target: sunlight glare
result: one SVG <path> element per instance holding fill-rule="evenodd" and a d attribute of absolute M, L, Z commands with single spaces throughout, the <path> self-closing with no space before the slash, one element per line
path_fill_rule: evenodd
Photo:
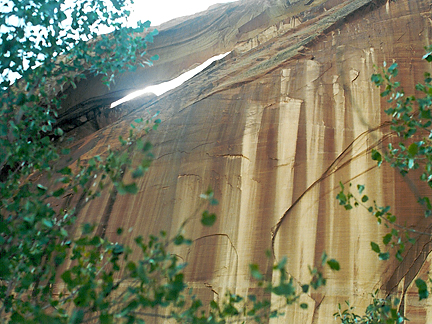
<path fill-rule="evenodd" d="M 212 57 L 197 67 L 191 70 L 184 73 L 178 77 L 174 79 L 160 84 L 147 87 L 141 90 L 136 91 L 128 95 L 121 99 L 116 101 L 111 104 L 110 108 L 113 108 L 125 102 L 129 101 L 142 95 L 146 93 L 153 93 L 158 96 L 162 95 L 162 94 L 179 86 L 203 70 L 215 61 L 223 58 L 231 52 L 229 52 Z"/>

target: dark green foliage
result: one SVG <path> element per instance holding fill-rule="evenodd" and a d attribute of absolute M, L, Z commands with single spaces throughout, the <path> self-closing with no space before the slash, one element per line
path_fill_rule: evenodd
<path fill-rule="evenodd" d="M 53 323 L 78 323 L 87 318 L 90 304 L 94 303 L 94 311 L 105 304 L 105 299 L 116 286 L 113 282 L 120 255 L 127 255 L 124 246 L 111 243 L 93 233 L 94 226 L 87 225 L 83 229 L 82 237 L 76 238 L 69 232 L 75 222 L 75 210 L 71 208 L 60 210 L 52 203 L 66 195 L 82 194 L 86 201 L 96 198 L 108 180 L 113 182 L 118 191 L 136 192 L 136 183 L 126 184 L 122 181 L 121 170 L 127 170 L 131 165 L 129 147 L 122 154 L 111 150 L 105 158 L 96 156 L 83 165 L 79 159 L 73 171 L 70 167 L 57 168 L 59 157 L 69 154 L 69 149 L 60 147 L 54 139 L 63 137 L 63 131 L 56 124 L 57 110 L 62 103 L 58 93 L 69 86 L 76 87 L 76 83 L 88 73 L 103 74 L 103 80 L 107 85 L 114 80 L 115 73 L 129 69 L 137 53 L 141 53 L 143 62 L 152 63 L 145 57 L 146 38 L 150 34 L 136 35 L 149 27 L 149 23 L 140 23 L 136 29 L 120 28 L 128 14 L 124 9 L 127 2 L 122 1 L 114 11 L 106 1 L 87 0 L 63 1 L 30 1 L 12 0 L 2 4 L 0 20 L 2 26 L 0 60 L 0 242 L 0 322 Z M 142 146 L 142 164 L 147 166 L 151 160 L 150 148 L 132 133 L 129 146 Z M 68 296 L 55 297 L 54 286 L 61 278 L 69 289 Z M 96 29 L 100 26 L 110 27 L 116 36 L 104 35 L 98 37 Z M 57 273 L 68 259 L 73 260 L 74 266 L 57 277 Z M 66 305 L 72 301 L 79 308 L 73 309 Z M 49 184 L 38 182 L 41 177 Z M 12 84 L 16 77 L 21 78 Z"/>
<path fill-rule="evenodd" d="M 330 259 L 327 263 L 332 270 L 340 271 L 338 270 L 340 270 L 340 266 L 338 261 L 334 259 Z"/>
<path fill-rule="evenodd" d="M 216 215 L 214 213 L 210 214 L 207 210 L 203 212 L 202 215 L 201 223 L 205 226 L 211 226 L 215 223 L 216 219 Z"/>
<path fill-rule="evenodd" d="M 426 282 L 419 278 L 415 280 L 415 284 L 418 289 L 419 296 L 419 300 L 425 299 L 428 298 L 429 294 L 428 288 Z"/>
<path fill-rule="evenodd" d="M 396 298 L 392 299 L 391 297 L 383 298 L 378 298 L 378 291 L 372 294 L 372 303 L 366 308 L 365 315 L 361 316 L 358 315 L 353 312 L 354 307 L 353 307 L 347 302 L 348 309 L 342 310 L 340 303 L 338 306 L 338 311 L 333 315 L 340 320 L 342 324 L 368 324 L 372 323 L 381 324 L 399 324 L 407 320 L 403 315 L 399 313 L 398 308 L 400 300 Z"/>

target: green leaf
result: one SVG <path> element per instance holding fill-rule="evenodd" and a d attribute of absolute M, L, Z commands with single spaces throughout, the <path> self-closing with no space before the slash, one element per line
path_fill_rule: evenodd
<path fill-rule="evenodd" d="M 11 315 L 10 319 L 10 323 L 25 323 L 27 322 L 25 318 L 23 316 L 16 312 L 15 312 Z"/>
<path fill-rule="evenodd" d="M 390 215 L 388 218 L 388 219 L 390 222 L 391 223 L 395 223 L 396 219 L 397 219 L 395 215 Z"/>
<path fill-rule="evenodd" d="M 396 259 L 401 262 L 403 261 L 403 256 L 402 258 L 401 252 L 402 251 L 398 250 L 395 255 Z"/>
<path fill-rule="evenodd" d="M 379 245 L 374 242 L 369 243 L 371 244 L 371 247 L 374 252 L 379 253 L 380 253 L 380 249 Z"/>
<path fill-rule="evenodd" d="M 427 61 L 428 62 L 432 62 L 432 52 L 429 52 L 425 54 L 422 58 L 423 59 Z"/>
<path fill-rule="evenodd" d="M 276 269 L 284 271 L 285 268 L 288 260 L 289 259 L 285 256 L 283 256 L 280 261 L 276 264 Z"/>
<path fill-rule="evenodd" d="M 73 283 L 72 274 L 71 276 L 71 271 L 69 270 L 65 271 L 61 276 L 62 280 L 68 285 L 72 285 Z"/>
<path fill-rule="evenodd" d="M 302 286 L 302 291 L 303 293 L 307 293 L 309 290 L 309 285 L 305 284 L 303 285 Z"/>
<path fill-rule="evenodd" d="M 390 254 L 388 253 L 390 252 L 387 252 L 383 253 L 379 253 L 378 258 L 379 256 L 379 259 L 384 261 L 389 259 Z"/>
<path fill-rule="evenodd" d="M 308 308 L 308 304 L 304 303 L 301 303 L 300 306 L 302 309 L 307 309 Z"/>
<path fill-rule="evenodd" d="M 282 282 L 281 284 L 273 288 L 272 291 L 276 295 L 289 297 L 295 294 L 295 288 L 292 282 Z"/>
<path fill-rule="evenodd" d="M 137 178 L 142 177 L 144 174 L 144 170 L 142 166 L 141 165 L 137 167 L 132 173 L 132 178 L 136 179 Z"/>
<path fill-rule="evenodd" d="M 42 222 L 46 227 L 51 228 L 53 227 L 53 225 L 52 221 L 45 219 L 43 219 Z"/>
<path fill-rule="evenodd" d="M 386 245 L 390 243 L 388 242 L 390 242 L 392 238 L 392 234 L 390 233 L 386 234 L 383 238 L 383 243 Z"/>
<path fill-rule="evenodd" d="M 62 136 L 64 133 L 64 131 L 60 128 L 56 128 L 55 131 L 55 135 Z"/>
<path fill-rule="evenodd" d="M 48 189 L 48 188 L 40 184 L 37 185 L 38 190 L 42 193 L 45 193 Z"/>
<path fill-rule="evenodd" d="M 394 63 L 388 68 L 388 72 L 393 76 L 397 76 L 398 72 L 397 68 L 398 64 L 396 62 Z"/>
<path fill-rule="evenodd" d="M 87 243 L 90 245 L 96 246 L 100 246 L 102 242 L 102 240 L 99 236 L 95 236 Z"/>
<path fill-rule="evenodd" d="M 272 310 L 269 315 L 270 320 L 271 319 L 279 317 L 278 316 L 278 311 L 276 310 Z M 260 317 L 257 315 L 255 318 L 256 322 L 259 323 L 260 321 Z M 246 323 L 244 322 L 242 322 L 242 324 Z"/>
<path fill-rule="evenodd" d="M 202 213 L 201 223 L 205 226 L 212 226 L 216 221 L 216 216 L 213 212 L 211 215 L 207 210 Z"/>
<path fill-rule="evenodd" d="M 65 190 L 64 188 L 60 188 L 58 189 L 52 193 L 53 198 L 54 197 L 58 197 L 64 194 Z"/>
<path fill-rule="evenodd" d="M 124 185 L 123 189 L 124 188 L 125 193 L 132 194 L 136 194 L 138 192 L 138 188 L 136 184 L 137 183 L 130 183 L 132 184 Z"/>
<path fill-rule="evenodd" d="M 119 1 L 117 0 L 111 0 L 111 2 L 115 8 L 117 10 L 121 10 L 121 5 Z M 121 3 L 123 3 L 122 1 Z"/>
<path fill-rule="evenodd" d="M 85 235 L 92 233 L 95 227 L 95 225 L 92 225 L 88 223 L 84 223 L 86 224 L 83 224 L 82 229 L 82 234 Z"/>
<path fill-rule="evenodd" d="M 129 261 L 126 265 L 126 269 L 127 269 L 131 272 L 135 272 L 137 268 L 135 263 L 131 261 Z"/>
<path fill-rule="evenodd" d="M 413 158 L 418 152 L 419 150 L 418 144 L 417 143 L 413 143 L 408 147 L 408 151 Z"/>
<path fill-rule="evenodd" d="M 113 324 L 114 322 L 114 318 L 112 314 L 101 314 L 99 318 L 101 324 Z"/>
<path fill-rule="evenodd" d="M 147 21 L 143 23 L 143 27 L 145 28 L 149 28 L 151 25 L 151 23 L 148 19 Z"/>
<path fill-rule="evenodd" d="M 328 256 L 326 252 L 324 250 L 321 257 L 321 266 L 323 266 L 327 261 Z"/>
<path fill-rule="evenodd" d="M 124 246 L 120 244 L 115 244 L 115 245 L 112 252 L 113 252 L 114 255 L 119 255 L 124 253 Z"/>
<path fill-rule="evenodd" d="M 249 266 L 251 273 L 252 277 L 258 280 L 262 280 L 263 278 L 263 276 L 259 270 L 259 268 L 257 264 L 250 264 Z"/>
<path fill-rule="evenodd" d="M 380 96 L 383 97 L 388 96 L 390 93 L 390 89 L 389 89 L 385 90 L 386 91 L 381 92 Z"/>
<path fill-rule="evenodd" d="M 377 85 L 378 86 L 380 86 L 384 80 L 383 79 L 381 74 L 372 74 L 371 79 L 371 81 Z"/>
<path fill-rule="evenodd" d="M 340 266 L 338 261 L 334 259 L 330 259 L 327 263 L 330 267 L 333 270 L 338 271 L 340 270 Z"/>
<path fill-rule="evenodd" d="M 214 205 L 212 206 L 217 205 L 219 204 L 219 203 L 217 199 L 213 198 L 209 199 L 209 201 L 210 205 Z"/>
<path fill-rule="evenodd" d="M 409 158 L 411 159 L 408 159 L 408 167 L 409 169 L 413 169 L 415 164 L 415 160 L 413 158 Z"/>
<path fill-rule="evenodd" d="M 363 190 L 364 192 L 365 186 L 363 185 L 357 185 L 358 193 L 361 194 L 362 194 Z"/>
<path fill-rule="evenodd" d="M 347 198 L 343 191 L 342 191 L 337 194 L 336 198 L 339 202 L 340 205 L 345 205 L 347 202 Z"/>
<path fill-rule="evenodd" d="M 372 160 L 374 160 L 378 162 L 378 166 L 380 166 L 382 162 L 382 157 L 381 153 L 374 149 L 372 151 Z"/>
<path fill-rule="evenodd" d="M 419 300 L 426 299 L 428 298 L 429 294 L 426 282 L 419 278 L 415 280 L 415 283 L 418 289 L 419 296 Z"/>
<path fill-rule="evenodd" d="M 181 235 L 177 235 L 174 240 L 174 244 L 176 245 L 180 245 L 184 243 L 183 242 L 185 241 L 185 238 Z"/>
<path fill-rule="evenodd" d="M 347 204 L 343 207 L 347 210 L 349 210 L 353 209 L 353 208 L 351 204 Z"/>
<path fill-rule="evenodd" d="M 65 175 L 70 175 L 72 174 L 72 170 L 68 167 L 66 167 L 62 169 L 59 172 L 60 174 Z"/>

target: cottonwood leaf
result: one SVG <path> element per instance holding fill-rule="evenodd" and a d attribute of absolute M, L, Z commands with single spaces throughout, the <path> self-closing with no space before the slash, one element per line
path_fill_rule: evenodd
<path fill-rule="evenodd" d="M 379 245 L 374 242 L 369 243 L 371 244 L 371 247 L 374 252 L 379 253 L 380 253 L 380 249 Z"/>
<path fill-rule="evenodd" d="M 201 222 L 204 226 L 211 226 L 215 223 L 216 219 L 216 215 L 214 213 L 210 214 L 207 210 L 205 211 L 204 211 L 202 215 Z"/>
<path fill-rule="evenodd" d="M 340 265 L 338 261 L 334 259 L 330 259 L 327 263 L 330 267 L 332 270 L 339 271 L 340 269 Z"/>

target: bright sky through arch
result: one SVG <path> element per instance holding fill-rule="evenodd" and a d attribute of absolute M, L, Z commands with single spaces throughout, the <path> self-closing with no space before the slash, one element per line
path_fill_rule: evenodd
<path fill-rule="evenodd" d="M 165 22 L 175 18 L 191 15 L 205 10 L 209 7 L 215 4 L 233 2 L 237 0 L 178 0 L 161 0 L 152 2 L 145 0 L 135 0 L 135 4 L 129 20 L 129 24 L 133 25 L 139 20 L 143 21 L 150 20 L 153 26 L 157 26 Z M 123 103 L 133 99 L 145 93 L 152 92 L 158 96 L 178 86 L 204 69 L 214 61 L 225 57 L 228 53 L 221 53 L 221 54 L 211 58 L 196 68 L 183 74 L 174 80 L 133 92 L 125 97 L 112 103 L 110 107 L 113 108 Z"/>
<path fill-rule="evenodd" d="M 121 99 L 114 102 L 110 105 L 110 108 L 114 108 L 119 105 L 125 102 L 129 101 L 142 95 L 146 93 L 152 93 L 159 96 L 168 91 L 177 87 L 203 70 L 207 67 L 213 62 L 217 60 L 221 59 L 231 52 L 227 52 L 213 57 L 209 59 L 197 67 L 189 71 L 184 73 L 178 77 L 170 81 L 166 82 L 160 84 L 147 87 L 141 90 L 136 91 L 128 95 Z"/>
<path fill-rule="evenodd" d="M 134 0 L 135 3 L 132 9 L 133 11 L 130 17 L 130 22 L 135 22 L 139 20 L 144 21 L 150 20 L 153 27 L 165 22 L 175 18 L 194 14 L 205 10 L 209 7 L 215 4 L 233 2 L 237 0 L 162 0 L 155 1 L 145 0 Z"/>

